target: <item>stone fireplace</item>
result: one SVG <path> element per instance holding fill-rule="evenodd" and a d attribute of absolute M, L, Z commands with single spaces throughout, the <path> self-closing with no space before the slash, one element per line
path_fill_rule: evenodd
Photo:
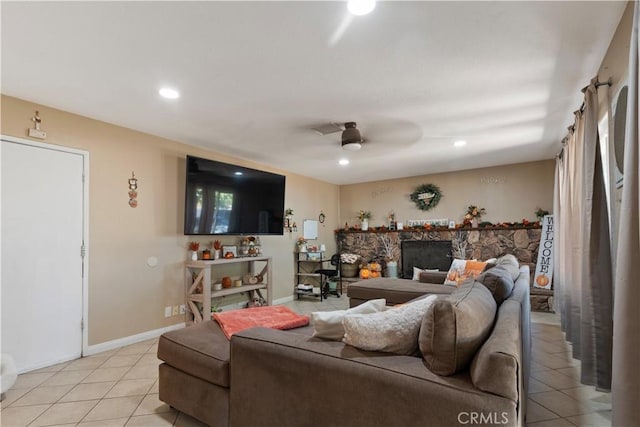
<path fill-rule="evenodd" d="M 399 268 L 399 276 L 411 279 L 412 272 L 406 271 L 413 266 L 428 268 L 436 268 L 447 272 L 452 261 L 445 253 L 447 247 L 452 258 L 484 260 L 512 253 L 522 265 L 529 265 L 532 275 L 534 274 L 541 234 L 540 226 L 530 226 L 466 228 L 451 230 L 447 229 L 390 231 L 386 229 L 377 229 L 364 232 L 360 230 L 336 230 L 336 238 L 339 251 L 358 254 L 367 262 L 375 260 L 383 263 L 387 261 L 397 261 Z M 531 308 L 538 311 L 553 311 L 553 291 L 531 287 Z M 416 244 L 418 248 L 432 245 L 441 252 L 437 254 L 420 253 L 421 249 L 417 249 L 417 255 L 405 255 L 406 249 Z M 417 257 L 420 262 L 406 258 L 405 256 Z"/>

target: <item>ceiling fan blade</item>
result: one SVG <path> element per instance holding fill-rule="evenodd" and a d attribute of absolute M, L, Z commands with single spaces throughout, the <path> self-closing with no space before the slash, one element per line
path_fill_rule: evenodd
<path fill-rule="evenodd" d="M 326 124 L 322 124 L 315 126 L 311 127 L 311 129 L 322 136 L 333 133 L 340 132 L 344 130 L 343 126 L 336 123 L 324 123 Z"/>

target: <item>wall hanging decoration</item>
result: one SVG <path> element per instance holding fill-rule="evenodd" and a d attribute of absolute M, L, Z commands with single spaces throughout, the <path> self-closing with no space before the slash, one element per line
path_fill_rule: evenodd
<path fill-rule="evenodd" d="M 136 208 L 138 204 L 137 199 L 137 178 L 135 178 L 134 172 L 132 172 L 132 176 L 129 180 L 128 178 L 129 190 L 128 194 L 129 196 L 129 203 L 130 207 L 135 208 Z"/>
<path fill-rule="evenodd" d="M 433 209 L 439 202 L 443 195 L 439 187 L 433 184 L 424 184 L 416 188 L 414 192 L 410 194 L 410 198 L 416 205 L 419 209 L 425 211 Z"/>
<path fill-rule="evenodd" d="M 34 129 L 28 129 L 28 136 L 34 138 L 42 139 L 46 139 L 47 133 L 43 130 L 41 128 L 42 119 L 39 115 L 39 111 L 35 110 L 35 114 L 31 119 L 34 123 Z"/>
<path fill-rule="evenodd" d="M 297 231 L 297 227 L 296 223 L 292 219 L 294 214 L 293 209 L 289 208 L 288 207 L 285 211 L 284 226 L 284 230 L 289 232 L 289 233 Z"/>

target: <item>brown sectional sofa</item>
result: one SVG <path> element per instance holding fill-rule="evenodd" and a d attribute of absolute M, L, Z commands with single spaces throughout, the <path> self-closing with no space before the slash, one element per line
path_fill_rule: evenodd
<path fill-rule="evenodd" d="M 447 426 L 469 424 L 480 425 L 524 425 L 524 419 L 530 348 L 529 269 L 521 267 L 512 294 L 498 306 L 491 332 L 478 350 L 469 366 L 450 376 L 437 375 L 427 368 L 428 364 L 421 355 L 409 356 L 359 350 L 343 343 L 312 337 L 312 327 L 283 331 L 261 328 L 253 328 L 234 335 L 229 344 L 215 322 L 208 321 L 192 327 L 163 334 L 159 343 L 157 356 L 165 362 L 160 365 L 160 400 L 213 426 L 401 426 L 414 425 Z M 424 288 L 442 291 L 444 299 L 448 292 L 443 285 L 432 285 Z"/>

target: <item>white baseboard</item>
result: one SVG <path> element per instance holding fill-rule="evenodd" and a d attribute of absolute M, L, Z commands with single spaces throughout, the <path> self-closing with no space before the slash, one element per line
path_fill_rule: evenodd
<path fill-rule="evenodd" d="M 294 296 L 292 295 L 290 296 L 289 296 L 277 299 L 272 302 L 273 305 L 278 305 L 293 301 L 294 300 Z"/>
<path fill-rule="evenodd" d="M 185 323 L 180 323 L 174 325 L 122 338 L 94 345 L 88 346 L 84 352 L 83 356 L 87 356 L 119 348 L 157 337 L 166 332 L 186 327 Z M 240 302 L 219 307 L 225 310 L 244 308 L 247 302 Z M 294 300 L 293 295 L 274 300 L 271 304 L 275 305 L 280 305 Z"/>
<path fill-rule="evenodd" d="M 87 356 L 119 348 L 147 340 L 155 338 L 166 332 L 183 328 L 186 326 L 184 322 L 170 326 L 133 335 L 94 345 L 87 346 L 83 356 Z"/>

